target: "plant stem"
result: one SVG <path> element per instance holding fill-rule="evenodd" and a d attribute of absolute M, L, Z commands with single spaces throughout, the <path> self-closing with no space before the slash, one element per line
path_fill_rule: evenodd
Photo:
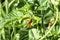
<path fill-rule="evenodd" d="M 51 31 L 56 23 L 58 19 L 58 10 L 56 6 L 55 10 L 56 8 L 56 21 L 55 22 L 48 31 L 41 39 L 38 40 L 43 40 Z"/>

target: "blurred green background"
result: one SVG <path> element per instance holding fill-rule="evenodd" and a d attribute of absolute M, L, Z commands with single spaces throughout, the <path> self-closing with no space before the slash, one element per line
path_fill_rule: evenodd
<path fill-rule="evenodd" d="M 0 40 L 60 40 L 60 0 L 0 0 Z M 52 21 L 52 16 L 54 18 Z M 53 22 L 54 21 L 53 25 L 51 22 Z M 50 25 L 50 27 L 48 26 Z M 28 19 L 30 20 L 27 20 Z M 49 30 L 48 28 L 49 27 Z"/>

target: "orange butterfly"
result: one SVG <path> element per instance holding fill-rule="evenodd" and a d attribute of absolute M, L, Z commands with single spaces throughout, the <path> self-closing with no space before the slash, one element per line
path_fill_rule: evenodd
<path fill-rule="evenodd" d="M 30 19 L 27 19 L 26 24 L 27 28 L 30 28 L 32 21 L 31 17 Z"/>

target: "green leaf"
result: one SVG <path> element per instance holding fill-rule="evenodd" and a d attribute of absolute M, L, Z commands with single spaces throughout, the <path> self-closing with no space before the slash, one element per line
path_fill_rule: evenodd
<path fill-rule="evenodd" d="M 39 38 L 39 33 L 38 29 L 33 28 L 33 30 L 32 28 L 29 32 L 29 39 L 33 39 L 34 40 L 34 39 L 38 40 Z"/>

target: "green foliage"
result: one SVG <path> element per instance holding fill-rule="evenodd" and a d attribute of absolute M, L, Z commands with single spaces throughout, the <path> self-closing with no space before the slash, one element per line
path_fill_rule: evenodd
<path fill-rule="evenodd" d="M 60 0 L 0 0 L 0 40 L 60 40 Z M 52 17 L 56 18 L 55 19 L 55 20 L 54 24 L 51 25 L 49 29 L 48 28 L 49 23 Z M 27 19 L 32 19 L 32 22 L 29 24 L 31 24 L 29 28 L 27 28 Z"/>

